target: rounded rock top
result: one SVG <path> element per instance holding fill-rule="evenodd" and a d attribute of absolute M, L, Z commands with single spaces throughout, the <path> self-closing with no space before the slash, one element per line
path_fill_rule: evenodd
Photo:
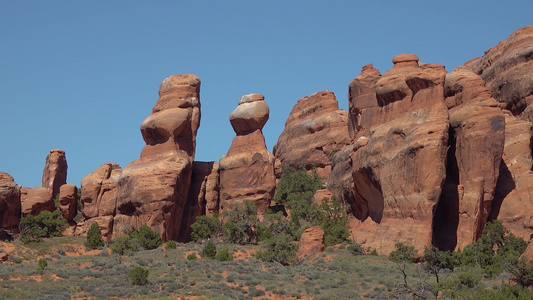
<path fill-rule="evenodd" d="M 418 62 L 419 60 L 418 56 L 417 56 L 413 54 L 400 54 L 395 56 L 394 56 L 392 61 L 393 63 L 394 64 L 406 62 Z"/>
<path fill-rule="evenodd" d="M 163 80 L 159 88 L 159 93 L 161 94 L 169 92 L 177 88 L 182 86 L 186 86 L 199 87 L 201 81 L 196 75 L 192 74 L 182 74 L 180 75 L 173 75 L 168 77 Z"/>
<path fill-rule="evenodd" d="M 248 94 L 241 97 L 238 103 L 238 105 L 240 105 L 244 103 L 249 103 L 259 101 L 264 101 L 264 95 L 257 93 L 251 93 L 253 94 Z"/>

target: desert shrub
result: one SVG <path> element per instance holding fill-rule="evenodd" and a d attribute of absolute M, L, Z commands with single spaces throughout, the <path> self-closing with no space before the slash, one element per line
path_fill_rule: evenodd
<path fill-rule="evenodd" d="M 347 241 L 349 237 L 348 222 L 348 218 L 345 212 L 345 210 L 341 203 L 335 196 L 330 199 L 325 198 L 319 206 L 313 205 L 311 207 L 313 218 L 311 224 L 319 226 L 324 230 L 324 239 L 325 246 L 329 246 Z"/>
<path fill-rule="evenodd" d="M 158 233 L 150 229 L 147 225 L 142 225 L 138 231 L 134 231 L 129 234 L 125 236 L 120 236 L 115 239 L 110 243 L 109 248 L 115 253 L 122 255 L 142 250 L 149 250 L 154 249 L 160 246 L 163 242 L 161 238 Z"/>
<path fill-rule="evenodd" d="M 216 236 L 221 233 L 222 226 L 220 221 L 217 215 L 211 217 L 209 216 L 198 216 L 195 221 L 191 226 L 191 236 L 192 240 L 196 241 L 200 241 L 208 239 Z"/>
<path fill-rule="evenodd" d="M 104 246 L 105 244 L 102 238 L 101 231 L 97 223 L 96 222 L 92 224 L 87 233 L 86 242 L 83 244 L 87 247 L 91 249 L 96 249 Z"/>
<path fill-rule="evenodd" d="M 264 216 L 263 222 L 257 222 L 257 238 L 259 242 L 269 239 L 276 235 L 287 234 L 291 234 L 291 228 L 289 222 L 282 212 L 272 213 L 269 209 Z"/>
<path fill-rule="evenodd" d="M 48 264 L 47 265 L 47 260 L 42 258 L 38 260 L 38 266 L 37 270 L 40 271 L 41 271 L 45 270 Z"/>
<path fill-rule="evenodd" d="M 128 274 L 126 279 L 135 285 L 145 285 L 149 282 L 148 281 L 147 279 L 150 271 L 141 267 L 135 267 Z"/>
<path fill-rule="evenodd" d="M 228 245 L 216 252 L 216 260 L 219 261 L 233 261 L 233 255 L 230 253 Z"/>
<path fill-rule="evenodd" d="M 440 250 L 435 247 L 426 247 L 422 258 L 424 269 L 430 273 L 438 276 L 438 272 L 443 269 L 446 269 L 452 271 L 461 264 L 457 252 Z"/>
<path fill-rule="evenodd" d="M 255 204 L 248 200 L 244 200 L 242 208 L 237 208 L 231 211 L 224 212 L 224 223 L 222 227 L 225 239 L 230 243 L 243 244 L 251 244 L 257 242 L 257 233 L 256 228 L 258 220 L 257 219 L 257 208 Z"/>
<path fill-rule="evenodd" d="M 26 217 L 21 218 L 19 225 L 21 233 L 21 239 L 23 243 L 26 243 L 34 241 L 38 241 L 42 238 L 58 237 L 62 235 L 62 231 L 68 227 L 68 222 L 62 218 L 62 214 L 60 210 L 55 210 L 54 212 L 46 211 L 40 212 L 38 216 L 34 216 L 30 215 Z"/>
<path fill-rule="evenodd" d="M 165 249 L 168 250 L 173 249 L 177 249 L 177 245 L 175 241 L 171 240 L 169 240 L 166 244 L 166 245 Z"/>
<path fill-rule="evenodd" d="M 527 266 L 527 265 L 524 260 L 521 259 L 515 264 L 509 267 L 509 271 L 513 276 L 512 278 L 514 282 L 515 282 L 521 286 L 526 287 L 533 285 L 533 266 Z"/>
<path fill-rule="evenodd" d="M 400 242 L 399 242 L 395 244 L 395 246 L 396 250 L 392 251 L 389 256 L 389 260 L 390 260 L 394 262 L 414 262 L 414 257 L 417 252 L 414 247 L 415 246 L 408 246 Z"/>
<path fill-rule="evenodd" d="M 214 259 L 216 255 L 216 247 L 213 241 L 209 240 L 203 248 L 202 247 L 201 256 L 204 257 Z"/>
<path fill-rule="evenodd" d="M 284 265 L 288 265 L 292 264 L 296 262 L 296 258 L 297 246 L 293 241 L 292 237 L 288 235 L 279 235 L 267 240 L 266 240 L 261 243 L 261 250 L 256 253 L 256 258 L 260 259 L 260 260 L 273 262 L 275 261 L 280 263 Z"/>
<path fill-rule="evenodd" d="M 347 249 L 351 254 L 356 255 L 360 255 L 364 254 L 364 250 L 362 246 L 360 244 L 353 242 L 347 248 Z"/>
<path fill-rule="evenodd" d="M 319 176 L 317 174 L 315 169 L 310 176 L 302 165 L 299 169 L 297 169 L 287 165 L 282 165 L 282 174 L 279 183 L 277 184 L 275 194 L 273 200 L 278 204 L 290 204 L 297 195 L 306 195 L 302 198 L 308 199 L 311 196 L 311 201 L 316 190 L 322 188 L 322 183 Z"/>
<path fill-rule="evenodd" d="M 187 255 L 187 260 L 194 261 L 198 260 L 197 259 L 197 257 L 196 253 L 191 253 Z"/>

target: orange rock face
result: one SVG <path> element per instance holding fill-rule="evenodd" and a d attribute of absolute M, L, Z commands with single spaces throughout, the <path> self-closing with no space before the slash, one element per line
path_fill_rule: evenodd
<path fill-rule="evenodd" d="M 181 222 L 181 231 L 179 235 L 178 241 L 183 242 L 190 241 L 191 230 L 190 226 L 194 223 L 197 217 L 203 215 L 213 216 L 218 210 L 219 188 L 218 184 L 219 180 L 219 162 L 201 162 L 195 161 L 193 164 L 193 168 L 188 196 Z"/>
<path fill-rule="evenodd" d="M 324 232 L 322 228 L 317 226 L 306 229 L 300 239 L 299 247 L 297 253 L 297 260 L 303 260 L 309 257 L 324 251 Z"/>
<path fill-rule="evenodd" d="M 114 216 L 116 207 L 118 191 L 118 183 L 122 170 L 118 164 L 114 163 L 104 163 L 93 172 L 82 179 L 81 184 L 81 197 L 80 201 L 81 205 L 80 209 L 85 219 L 107 216 Z"/>
<path fill-rule="evenodd" d="M 264 213 L 268 208 L 275 191 L 276 181 L 274 173 L 274 157 L 267 149 L 261 129 L 268 119 L 268 107 L 262 95 L 257 94 L 242 96 L 237 107 L 230 116 L 230 121 L 237 135 L 233 140 L 229 150 L 219 161 L 220 171 L 220 211 L 230 210 L 239 207 L 244 200 L 250 200 L 256 204 L 258 213 Z"/>
<path fill-rule="evenodd" d="M 76 216 L 77 210 L 76 212 L 77 198 L 77 187 L 73 184 L 65 184 L 60 187 L 59 200 L 59 209 L 61 210 L 64 220 L 71 221 Z"/>
<path fill-rule="evenodd" d="M 56 209 L 54 201 L 51 197 L 49 190 L 43 187 L 35 187 L 28 190 L 27 194 L 24 201 L 22 203 L 22 217 L 26 216 L 31 215 L 37 216 L 41 211 L 53 211 Z"/>
<path fill-rule="evenodd" d="M 281 163 L 296 167 L 303 165 L 309 170 L 316 166 L 318 174 L 325 183 L 331 168 L 331 156 L 351 142 L 348 131 L 348 113 L 338 108 L 338 103 L 333 92 L 327 91 L 321 91 L 299 100 L 294 106 L 285 124 L 285 128 L 274 147 L 273 151 L 275 156 Z"/>
<path fill-rule="evenodd" d="M 195 148 L 196 133 L 200 124 L 200 100 L 199 96 L 200 80 L 194 74 L 170 76 L 163 81 L 159 89 L 159 98 L 150 115 L 141 123 L 141 132 L 146 145 L 142 150 L 140 158 L 126 166 L 123 170 L 118 183 L 117 209 L 113 225 L 113 235 L 120 235 L 125 234 L 146 224 L 159 233 L 164 240 L 177 239 L 179 235 L 183 211 L 187 201 L 187 196 L 192 174 Z"/>
<path fill-rule="evenodd" d="M 507 107 L 515 116 L 523 114 L 525 119 L 533 121 L 532 108 L 528 108 L 533 102 L 533 74 L 531 71 L 533 67 L 533 26 L 527 26 L 514 31 L 509 38 L 499 43 L 492 48 L 486 51 L 484 56 L 469 61 L 465 65 L 475 71 L 486 83 L 494 98 L 500 102 L 505 103 Z"/>
<path fill-rule="evenodd" d="M 20 190 L 20 186 L 15 183 L 13 177 L 6 173 L 0 171 L 0 228 L 9 229 L 7 230 L 17 229 L 19 224 L 21 213 Z"/>
<path fill-rule="evenodd" d="M 64 150 L 56 149 L 52 149 L 47 156 L 42 178 L 42 186 L 50 191 L 50 195 L 53 200 L 60 191 L 60 187 L 64 184 L 66 184 L 67 175 L 67 171 L 68 167 Z"/>

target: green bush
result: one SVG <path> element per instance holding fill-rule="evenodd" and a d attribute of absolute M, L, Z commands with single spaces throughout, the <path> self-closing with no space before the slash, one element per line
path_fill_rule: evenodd
<path fill-rule="evenodd" d="M 353 242 L 347 248 L 348 251 L 354 255 L 360 255 L 364 254 L 364 250 L 362 246 L 360 244 Z"/>
<path fill-rule="evenodd" d="M 60 210 L 55 210 L 55 212 L 45 211 L 40 212 L 38 216 L 34 216 L 30 215 L 26 217 L 21 218 L 19 225 L 21 236 L 22 243 L 26 243 L 34 241 L 38 241 L 42 238 L 58 237 L 62 235 L 62 231 L 68 227 L 68 222 L 63 218 Z"/>
<path fill-rule="evenodd" d="M 306 200 L 314 195 L 315 191 L 322 188 L 323 185 L 315 170 L 313 170 L 310 176 L 302 165 L 298 170 L 297 169 L 287 165 L 282 165 L 282 174 L 279 183 L 277 184 L 275 194 L 273 200 L 278 204 L 289 204 L 296 195 L 305 195 Z"/>
<path fill-rule="evenodd" d="M 214 259 L 216 256 L 216 247 L 213 241 L 209 240 L 206 244 L 202 249 L 201 254 L 202 257 Z"/>
<path fill-rule="evenodd" d="M 392 251 L 389 256 L 389 260 L 393 261 L 394 262 L 414 262 L 414 256 L 415 256 L 417 252 L 414 247 L 415 246 L 408 246 L 400 242 L 399 242 L 395 244 L 395 246 L 396 250 Z"/>
<path fill-rule="evenodd" d="M 110 243 L 109 248 L 115 253 L 122 255 L 132 252 L 143 250 L 149 250 L 154 249 L 160 246 L 163 242 L 161 238 L 158 233 L 150 229 L 147 225 L 144 225 L 139 228 L 139 231 L 134 231 L 129 234 L 125 236 L 120 236 L 115 239 Z"/>
<path fill-rule="evenodd" d="M 316 226 L 320 226 L 324 231 L 325 246 L 328 246 L 341 243 L 348 240 L 349 236 L 348 223 L 348 219 L 344 208 L 335 196 L 330 199 L 325 198 L 319 206 L 313 205 L 310 208 L 315 211 L 313 213 L 314 217 L 311 223 Z"/>
<path fill-rule="evenodd" d="M 128 274 L 126 279 L 135 285 L 145 285 L 149 282 L 148 281 L 147 279 L 149 274 L 149 270 L 143 268 L 138 266 L 138 267 L 133 268 Z"/>
<path fill-rule="evenodd" d="M 257 242 L 257 233 L 256 229 L 258 220 L 257 219 L 257 208 L 255 204 L 248 200 L 244 200 L 242 208 L 237 208 L 234 210 L 224 212 L 224 223 L 222 228 L 226 242 L 241 244 L 252 244 Z"/>
<path fill-rule="evenodd" d="M 216 260 L 219 261 L 233 261 L 233 255 L 230 253 L 228 245 L 216 252 Z"/>
<path fill-rule="evenodd" d="M 191 236 L 192 240 L 196 241 L 200 241 L 208 239 L 216 236 L 221 233 L 222 226 L 220 221 L 217 215 L 211 217 L 207 216 L 198 216 L 195 221 L 191 226 L 191 231 L 192 229 Z"/>
<path fill-rule="evenodd" d="M 96 222 L 92 224 L 87 233 L 86 242 L 83 244 L 87 247 L 91 249 L 96 249 L 104 246 L 105 244 L 102 238 L 101 231 L 97 223 Z"/>
<path fill-rule="evenodd" d="M 513 276 L 512 280 L 521 286 L 525 287 L 529 287 L 533 285 L 533 266 L 527 266 L 527 265 L 524 260 L 520 260 L 514 265 L 510 266 L 509 270 L 510 272 Z"/>
<path fill-rule="evenodd" d="M 168 250 L 173 249 L 177 249 L 177 245 L 175 241 L 171 240 L 169 240 L 166 244 L 166 245 L 165 249 Z"/>
<path fill-rule="evenodd" d="M 46 269 L 47 265 L 48 265 L 46 260 L 42 258 L 38 260 L 38 269 L 36 270 L 41 271 L 42 271 Z"/>
<path fill-rule="evenodd" d="M 275 261 L 280 263 L 284 265 L 290 265 L 296 262 L 296 258 L 297 246 L 293 241 L 292 237 L 288 235 L 279 235 L 264 241 L 261 244 L 262 250 L 258 251 L 256 255 L 257 258 L 264 261 Z"/>
<path fill-rule="evenodd" d="M 189 253 L 191 254 L 187 255 L 187 260 L 191 261 L 195 261 L 197 260 L 197 256 L 196 253 Z"/>

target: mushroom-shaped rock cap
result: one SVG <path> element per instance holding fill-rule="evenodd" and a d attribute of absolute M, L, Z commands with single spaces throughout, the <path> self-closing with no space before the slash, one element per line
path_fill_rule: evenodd
<path fill-rule="evenodd" d="M 395 56 L 394 56 L 392 61 L 394 65 L 395 64 L 405 62 L 414 62 L 412 61 L 418 62 L 419 60 L 419 59 L 416 55 L 412 54 L 400 54 Z"/>
<path fill-rule="evenodd" d="M 262 128 L 266 123 L 269 117 L 269 109 L 267 104 L 264 100 L 264 96 L 260 94 L 248 94 L 250 95 L 245 95 L 240 98 L 238 106 L 230 115 L 230 122 L 235 132 L 239 135 L 246 134 Z"/>
<path fill-rule="evenodd" d="M 183 74 L 179 75 L 173 75 L 164 79 L 159 88 L 159 95 L 162 95 L 166 93 L 172 92 L 172 91 L 181 87 L 188 86 L 198 88 L 200 85 L 200 79 L 196 75 L 192 74 Z"/>

